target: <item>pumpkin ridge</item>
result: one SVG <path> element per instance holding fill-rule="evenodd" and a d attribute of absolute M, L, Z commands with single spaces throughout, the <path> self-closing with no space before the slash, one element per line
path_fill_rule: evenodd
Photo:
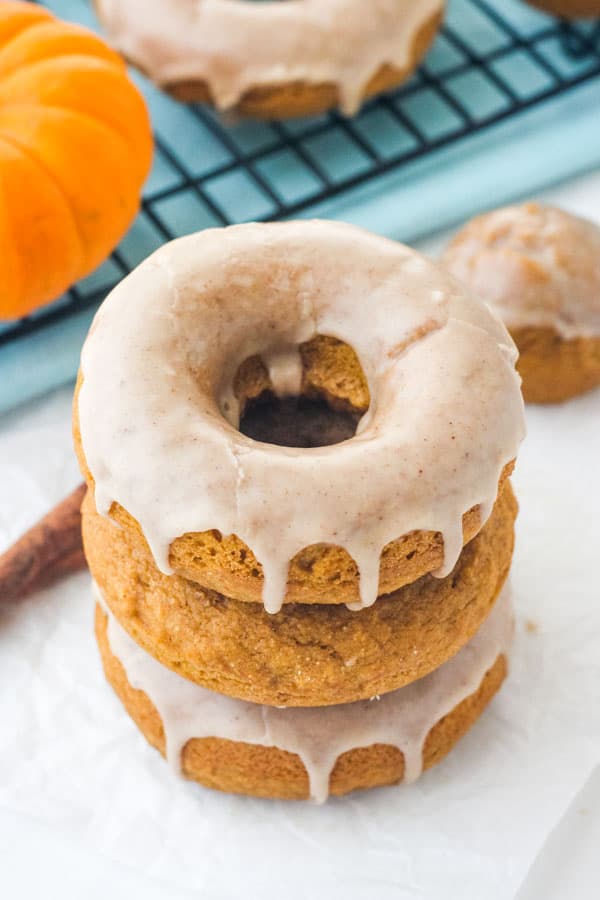
<path fill-rule="evenodd" d="M 84 56 L 105 61 L 122 71 L 126 72 L 125 63 L 112 48 L 97 35 L 89 29 L 72 23 L 62 22 L 57 19 L 36 21 L 10 38 L 4 45 L 0 46 L 0 80 L 7 78 L 17 71 L 19 66 L 27 66 L 50 59 L 55 60 L 76 55 Z M 47 55 L 42 55 L 29 60 L 19 60 L 13 67 L 3 71 L 1 69 L 4 56 L 9 56 L 14 52 L 14 45 L 31 40 L 42 40 L 48 43 L 47 50 Z M 77 49 L 55 52 L 52 46 L 53 39 L 58 44 L 61 38 L 66 40 L 77 39 L 89 40 L 89 47 L 81 46 Z"/>
<path fill-rule="evenodd" d="M 102 120 L 88 114 L 67 107 L 39 104 L 5 104 L 0 107 L 0 133 L 18 149 L 26 154 L 28 159 L 36 165 L 62 194 L 73 219 L 83 252 L 81 270 L 76 280 L 86 275 L 100 264 L 102 260 L 98 260 L 91 251 L 97 244 L 91 244 L 80 226 L 79 211 L 73 207 L 68 198 L 69 185 L 60 181 L 60 171 L 57 177 L 41 157 L 36 154 L 36 147 L 23 142 L 19 135 L 13 135 L 10 131 L 2 130 L 2 112 L 6 110 L 21 111 L 29 107 L 34 113 L 43 114 L 47 111 L 61 114 L 68 118 L 85 124 L 100 133 L 97 140 L 104 141 L 110 139 L 118 149 L 118 153 L 121 160 L 118 171 L 122 171 L 123 165 L 127 165 L 132 155 L 129 144 L 121 135 Z M 122 236 L 131 225 L 139 209 L 139 202 L 123 222 Z M 119 242 L 115 239 L 103 253 L 105 259 Z"/>
<path fill-rule="evenodd" d="M 69 270 L 70 277 L 68 281 L 61 279 L 50 295 L 47 288 L 41 289 L 45 300 L 37 302 L 36 306 L 60 295 L 76 278 L 76 273 L 82 267 L 83 251 L 78 238 L 78 231 L 63 193 L 52 180 L 47 179 L 45 171 L 25 152 L 15 142 L 0 134 L 0 150 L 12 152 L 13 156 L 22 161 L 46 186 L 46 201 L 52 193 L 53 201 L 60 204 L 60 214 L 69 225 L 74 253 L 70 253 L 69 259 L 71 266 Z M 26 258 L 21 252 L 19 234 L 15 229 L 9 217 L 4 217 L 4 236 L 10 240 L 12 255 L 3 244 L 3 253 L 12 258 L 13 266 L 13 286 L 16 290 L 9 302 L 10 318 L 19 318 L 31 312 L 31 306 L 24 300 L 26 296 L 23 287 L 26 282 L 27 267 Z M 52 208 L 52 221 L 56 220 L 58 209 Z M 60 252 L 64 254 L 64 246 Z"/>
<path fill-rule="evenodd" d="M 61 185 L 53 174 L 36 155 L 32 152 L 30 148 L 26 147 L 18 140 L 0 130 L 0 137 L 4 142 L 9 144 L 21 153 L 48 178 L 57 189 L 63 198 L 65 206 L 70 214 L 79 243 L 80 255 L 85 267 L 85 262 L 87 255 L 82 232 L 74 210 Z M 81 276 L 78 275 L 76 281 Z"/>
<path fill-rule="evenodd" d="M 141 93 L 129 76 L 126 70 L 104 58 L 89 54 L 78 54 L 74 53 L 39 59 L 32 63 L 7 73 L 6 76 L 0 75 L 0 85 L 3 91 L 11 88 L 11 81 L 18 81 L 25 72 L 36 74 L 36 69 L 41 68 L 61 60 L 67 60 L 71 62 L 79 62 L 88 67 L 93 66 L 93 75 L 112 74 L 124 80 L 137 96 L 147 116 L 149 115 L 145 102 Z M 32 105 L 45 106 L 54 104 L 47 104 L 41 99 Z M 8 101 L 3 100 L 0 96 L 0 107 L 7 105 Z M 106 121 L 99 113 L 95 113 L 96 118 Z M 78 112 L 77 107 L 62 107 Z M 120 136 L 127 140 L 124 133 Z"/>
<path fill-rule="evenodd" d="M 3 0 L 4 6 L 0 8 L 0 47 L 6 46 L 17 36 L 42 21 L 54 21 L 55 17 L 47 10 L 40 6 L 27 7 L 20 3 L 12 3 Z M 8 26 L 12 19 L 14 28 L 11 34 Z"/>
<path fill-rule="evenodd" d="M 72 61 L 79 61 L 80 63 L 96 65 L 100 69 L 94 74 L 100 74 L 103 68 L 112 72 L 130 81 L 127 71 L 111 60 L 98 55 L 84 52 L 69 54 L 58 54 L 55 56 L 40 58 L 0 76 L 0 82 L 3 87 L 10 84 L 11 80 L 18 80 L 24 72 L 34 72 L 38 67 L 41 68 L 49 64 L 53 64 L 62 59 L 66 59 Z"/>
<path fill-rule="evenodd" d="M 124 145 L 130 155 L 135 156 L 134 149 L 131 144 L 123 134 L 111 123 L 83 111 L 54 103 L 43 103 L 5 102 L 0 104 L 0 111 L 13 109 L 52 110 L 76 117 L 103 128 Z"/>

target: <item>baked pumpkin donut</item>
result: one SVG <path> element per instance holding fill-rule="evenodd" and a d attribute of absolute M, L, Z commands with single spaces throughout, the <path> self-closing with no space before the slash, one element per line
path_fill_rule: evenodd
<path fill-rule="evenodd" d="M 161 663 L 194 682 L 219 693 L 257 703 L 280 706 L 321 706 L 352 702 L 394 690 L 424 676 L 455 654 L 475 633 L 489 613 L 507 577 L 511 563 L 517 505 L 508 481 L 485 527 L 463 550 L 453 572 L 443 580 L 428 575 L 389 595 L 380 597 L 373 606 L 355 613 L 342 605 L 288 604 L 276 615 L 267 614 L 260 604 L 237 602 L 175 575 L 167 576 L 158 571 L 146 544 L 130 543 L 132 533 L 94 511 L 90 494 L 83 505 L 84 546 L 90 570 L 114 616 L 136 642 Z"/>
<path fill-rule="evenodd" d="M 169 566 L 173 573 L 202 587 L 243 602 L 262 602 L 262 566 L 250 548 L 235 535 L 224 536 L 218 531 L 213 530 L 201 533 L 190 533 L 172 542 L 169 554 Z M 303 549 L 292 558 L 289 564 L 285 603 L 310 604 L 346 604 L 351 608 L 360 601 L 358 593 L 359 569 L 345 549 L 329 544 L 316 544 Z M 386 545 L 381 553 L 378 594 L 388 595 L 428 573 L 438 571 L 444 564 L 444 539 L 440 532 L 413 531 Z M 152 555 L 139 523 L 118 504 L 111 504 L 110 516 L 120 527 L 120 538 L 131 554 L 139 558 L 146 558 Z M 463 515 L 462 531 L 464 545 L 479 532 L 482 523 L 479 507 L 475 506 Z M 92 540 L 101 541 L 107 539 L 104 530 L 100 531 L 100 521 L 93 527 L 89 516 L 88 541 L 92 553 Z M 501 492 L 513 468 L 512 462 L 501 471 L 499 486 Z M 315 372 L 306 370 L 307 394 L 312 394 L 311 378 Z M 91 494 L 84 506 L 90 513 L 97 512 Z M 296 430 L 294 426 L 288 430 L 293 436 Z M 266 391 L 271 390 L 268 378 Z"/>
<path fill-rule="evenodd" d="M 526 400 L 533 403 L 555 403 L 569 399 L 600 384 L 600 227 L 559 209 L 533 203 L 496 210 L 476 218 L 457 234 L 445 252 L 442 264 L 499 315 L 507 326 L 520 352 L 518 367 L 523 380 L 523 392 Z"/>
<path fill-rule="evenodd" d="M 600 16 L 600 0 L 526 0 L 531 4 L 551 14 L 567 19 L 584 18 L 592 18 Z"/>
<path fill-rule="evenodd" d="M 512 638 L 513 618 L 510 600 L 506 591 L 478 632 L 459 653 L 430 675 L 385 697 L 322 709 L 279 709 L 236 701 L 193 684 L 164 668 L 144 652 L 99 605 L 96 611 L 96 634 L 106 677 L 147 740 L 164 754 L 176 771 L 206 786 L 225 791 L 269 798 L 325 800 L 328 794 L 341 795 L 353 790 L 415 780 L 425 770 L 441 760 L 476 720 L 500 686 L 506 674 L 506 654 Z"/>
<path fill-rule="evenodd" d="M 142 533 L 159 568 L 236 600 L 261 603 L 273 614 L 286 602 L 348 604 L 357 609 L 434 569 L 441 578 L 453 570 L 463 545 L 486 521 L 524 433 L 522 398 L 514 365 L 515 349 L 503 325 L 435 265 L 410 249 L 341 223 L 299 222 L 240 226 L 204 231 L 163 247 L 120 284 L 100 308 L 84 347 L 75 406 L 75 442 L 81 465 L 98 511 L 124 524 L 124 539 L 142 545 L 130 532 Z M 363 413 L 354 436 L 336 445 L 309 448 L 283 447 L 251 439 L 238 430 L 246 399 L 259 390 L 265 371 L 270 394 L 296 397 L 305 390 L 338 400 Z M 384 582 L 380 579 L 381 557 L 386 547 L 390 558 Z M 320 336 L 331 339 L 320 346 L 310 343 Z M 290 583 L 290 561 L 298 562 Z"/>
<path fill-rule="evenodd" d="M 217 108 L 263 118 L 281 118 L 316 114 L 338 105 L 347 115 L 355 114 L 365 98 L 397 86 L 412 73 L 435 37 L 442 19 L 445 0 L 370 0 L 367 10 L 361 0 L 295 0 L 257 4 L 239 0 L 161 0 L 96 0 L 97 11 L 113 42 L 124 55 L 161 86 L 182 100 L 213 103 Z"/>
<path fill-rule="evenodd" d="M 61 295 L 69 286 L 95 269 L 117 244 L 133 220 L 139 208 L 141 189 L 150 167 L 153 144 L 148 114 L 142 96 L 129 78 L 122 59 L 97 36 L 78 26 L 60 21 L 38 4 L 4 0 L 0 5 L 0 257 L 3 265 L 0 281 L 0 320 L 20 317 Z"/>

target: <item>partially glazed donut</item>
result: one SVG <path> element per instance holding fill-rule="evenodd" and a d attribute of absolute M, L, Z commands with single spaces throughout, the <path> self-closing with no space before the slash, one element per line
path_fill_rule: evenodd
<path fill-rule="evenodd" d="M 523 393 L 528 402 L 547 403 L 564 401 L 600 384 L 600 228 L 593 223 L 559 209 L 535 203 L 528 203 L 496 210 L 473 219 L 455 237 L 444 254 L 443 264 L 504 320 L 520 351 L 518 367 L 523 379 Z"/>
<path fill-rule="evenodd" d="M 367 9 L 361 0 L 291 0 L 287 2 L 251 3 L 244 0 L 101 0 L 96 0 L 98 12 L 119 50 L 159 84 L 183 100 L 214 103 L 220 109 L 234 109 L 263 119 L 315 114 L 338 104 L 347 115 L 355 113 L 365 98 L 395 86 L 411 74 L 439 30 L 445 0 L 370 0 Z"/>
<path fill-rule="evenodd" d="M 353 702 L 392 691 L 426 675 L 456 654 L 481 626 L 492 609 L 510 570 L 517 505 L 508 480 L 484 528 L 464 549 L 450 576 L 441 580 L 428 575 L 379 600 L 369 608 L 355 613 L 342 605 L 288 604 L 276 615 L 268 615 L 260 604 L 234 601 L 176 575 L 166 576 L 157 570 L 147 546 L 136 541 L 136 533 L 94 512 L 90 494 L 83 504 L 83 536 L 88 565 L 109 610 L 139 646 L 160 663 L 197 684 L 221 694 L 271 706 L 311 707 Z"/>
<path fill-rule="evenodd" d="M 433 570 L 440 576 L 452 571 L 464 543 L 486 521 L 524 433 L 523 410 L 514 347 L 503 325 L 481 304 L 462 293 L 456 282 L 415 251 L 344 224 L 321 222 L 239 226 L 202 232 L 163 247 L 116 288 L 99 311 L 84 347 L 79 390 L 75 401 L 75 437 L 81 463 L 98 511 L 143 534 L 158 566 L 165 574 L 175 572 L 234 599 L 264 602 L 268 611 L 277 613 L 284 601 L 371 605 L 378 596 Z M 303 449 L 277 446 L 252 440 L 238 430 L 240 410 L 247 392 L 239 383 L 239 372 L 260 357 L 272 393 L 298 395 L 310 383 L 364 412 L 353 438 L 332 446 Z M 413 542 L 409 555 L 400 548 L 381 583 L 382 552 L 408 538 Z M 305 350 L 320 335 L 334 351 L 329 371 L 316 350 Z M 214 545 L 225 541 L 235 566 L 218 556 Z M 290 583 L 290 561 L 301 560 Z M 329 558 L 325 579 L 319 561 Z M 472 516 L 465 535 L 465 514 Z"/>
<path fill-rule="evenodd" d="M 451 659 L 425 678 L 380 698 L 321 709 L 283 709 L 242 702 L 201 688 L 170 672 L 146 654 L 121 628 L 116 620 L 98 604 L 96 611 L 96 633 L 106 677 L 147 740 L 167 757 L 174 770 L 211 788 L 250 795 L 286 799 L 312 798 L 322 803 L 329 794 L 340 795 L 355 789 L 415 780 L 425 770 L 440 761 L 476 720 L 500 686 L 506 674 L 506 655 L 512 638 L 513 614 L 509 596 L 505 591 L 475 636 Z"/>

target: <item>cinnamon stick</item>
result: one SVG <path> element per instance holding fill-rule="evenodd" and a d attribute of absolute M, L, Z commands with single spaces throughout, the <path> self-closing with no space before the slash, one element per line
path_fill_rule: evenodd
<path fill-rule="evenodd" d="M 20 538 L 0 559 L 0 602 L 7 602 L 22 598 L 31 593 L 49 586 L 59 579 L 85 568 L 86 564 L 82 546 L 80 509 L 86 489 L 83 483 Z"/>

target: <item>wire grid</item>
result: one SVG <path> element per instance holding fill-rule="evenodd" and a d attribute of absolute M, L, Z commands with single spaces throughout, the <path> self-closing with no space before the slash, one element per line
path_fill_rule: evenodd
<path fill-rule="evenodd" d="M 306 212 L 310 207 L 484 129 L 597 77 L 600 83 L 600 23 L 564 23 L 540 14 L 518 0 L 450 0 L 446 22 L 429 56 L 414 77 L 402 87 L 367 104 L 359 116 L 350 121 L 335 111 L 309 120 L 261 123 L 248 121 L 228 124 L 204 106 L 177 104 L 137 74 L 133 74 L 149 104 L 155 126 L 156 156 L 153 171 L 144 193 L 141 212 L 129 234 L 106 263 L 59 300 L 28 318 L 0 326 L 0 346 L 95 305 L 137 264 L 164 242 L 202 228 L 251 220 L 270 221 Z M 59 14 L 92 26 L 96 23 L 86 0 L 47 0 L 46 5 Z"/>

